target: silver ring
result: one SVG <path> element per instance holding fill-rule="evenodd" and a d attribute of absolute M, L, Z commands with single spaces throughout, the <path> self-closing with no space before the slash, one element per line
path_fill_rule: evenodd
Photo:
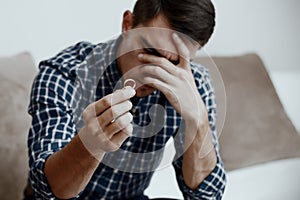
<path fill-rule="evenodd" d="M 131 86 L 134 90 L 136 86 L 136 84 L 135 80 L 131 79 L 126 79 L 124 82 L 124 86 L 125 88 L 129 82 L 130 83 L 132 83 L 132 87 L 131 84 L 130 84 L 127 86 Z"/>

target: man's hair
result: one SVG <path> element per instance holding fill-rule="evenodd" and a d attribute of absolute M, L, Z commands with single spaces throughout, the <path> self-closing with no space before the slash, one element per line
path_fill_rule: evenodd
<path fill-rule="evenodd" d="M 133 20 L 133 28 L 139 24 L 145 25 L 160 14 L 162 14 L 167 20 L 172 29 L 179 32 L 184 34 L 196 41 L 202 46 L 206 44 L 211 36 L 214 30 L 215 24 L 215 10 L 211 0 L 137 0 L 133 12 L 134 19 Z"/>

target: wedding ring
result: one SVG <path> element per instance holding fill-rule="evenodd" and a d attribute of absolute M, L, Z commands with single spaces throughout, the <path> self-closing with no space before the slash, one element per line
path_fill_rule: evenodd
<path fill-rule="evenodd" d="M 131 79 L 126 79 L 124 82 L 124 87 L 129 86 L 130 86 L 134 89 L 136 87 L 136 83 L 135 80 Z"/>

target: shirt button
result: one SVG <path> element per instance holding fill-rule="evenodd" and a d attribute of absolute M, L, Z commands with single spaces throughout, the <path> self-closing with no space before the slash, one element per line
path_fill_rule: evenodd
<path fill-rule="evenodd" d="M 116 173 L 114 174 L 118 173 L 118 169 L 114 169 L 113 173 Z"/>
<path fill-rule="evenodd" d="M 126 141 L 126 146 L 128 146 L 128 147 L 132 145 L 132 144 L 129 140 L 127 143 Z"/>
<path fill-rule="evenodd" d="M 136 108 L 132 108 L 131 110 L 132 114 L 135 114 L 137 110 Z"/>

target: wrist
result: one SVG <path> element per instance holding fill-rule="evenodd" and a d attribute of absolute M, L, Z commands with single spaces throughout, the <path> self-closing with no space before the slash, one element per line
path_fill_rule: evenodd
<path fill-rule="evenodd" d="M 185 153 L 184 151 L 182 168 L 183 172 L 183 178 L 187 186 L 192 189 L 196 189 L 201 182 L 213 171 L 217 163 L 217 157 L 216 153 L 211 137 L 210 133 L 210 129 L 204 129 L 209 131 L 204 131 L 196 134 L 196 135 L 188 147 L 187 145 Z"/>
<path fill-rule="evenodd" d="M 200 160 L 204 159 L 208 157 L 212 158 L 212 155 L 216 156 L 213 140 L 209 123 L 207 118 L 203 120 L 202 119 L 201 123 L 193 121 L 190 121 L 186 122 L 185 139 L 185 148 L 186 150 L 185 155 L 188 155 L 191 159 L 189 160 Z"/>
<path fill-rule="evenodd" d="M 187 112 L 185 112 L 183 116 L 182 116 L 187 126 L 185 127 L 191 127 L 190 129 L 198 130 L 201 129 L 205 129 L 205 126 L 210 123 L 208 123 L 208 115 L 207 110 L 203 103 L 199 103 L 198 105 L 194 107 L 195 109 L 190 110 Z M 201 102 L 202 100 L 201 101 L 197 101 L 197 102 Z"/>
<path fill-rule="evenodd" d="M 191 189 L 197 189 L 200 183 L 204 181 L 206 177 L 208 177 L 214 169 L 217 163 L 217 159 L 215 150 L 211 151 L 207 156 L 201 159 L 198 158 L 198 152 L 195 153 L 195 149 L 191 148 L 190 148 L 184 153 L 183 158 L 182 170 L 183 172 L 183 178 L 186 185 Z"/>
<path fill-rule="evenodd" d="M 86 131 L 85 127 L 84 127 L 79 131 L 78 136 L 78 143 L 80 143 L 80 145 L 89 155 L 90 156 L 99 161 L 101 161 L 104 155 L 105 155 L 105 151 L 104 151 L 100 148 L 98 142 L 97 144 L 97 140 L 93 139 Z"/>

